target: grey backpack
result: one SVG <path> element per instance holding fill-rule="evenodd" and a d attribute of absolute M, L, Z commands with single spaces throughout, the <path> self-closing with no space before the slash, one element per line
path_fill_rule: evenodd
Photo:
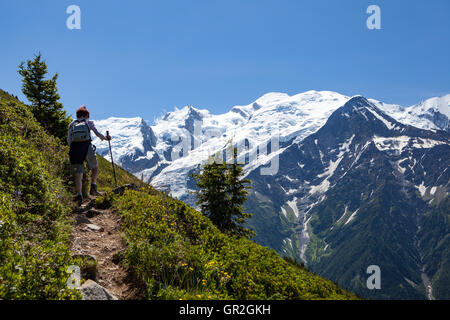
<path fill-rule="evenodd" d="M 74 124 L 73 125 L 71 135 L 72 142 L 82 142 L 91 141 L 90 129 L 86 120 L 76 120 Z"/>

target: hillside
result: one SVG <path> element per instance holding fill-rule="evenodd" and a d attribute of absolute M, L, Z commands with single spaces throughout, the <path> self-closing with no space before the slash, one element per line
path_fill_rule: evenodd
<path fill-rule="evenodd" d="M 249 240 L 233 238 L 223 234 L 205 217 L 184 203 L 158 193 L 149 186 L 148 189 L 137 191 L 130 190 L 112 200 L 112 206 L 119 211 L 123 219 L 122 227 L 128 247 L 124 255 L 124 262 L 136 273 L 137 277 L 147 290 L 147 298 L 152 299 L 349 299 L 356 297 L 331 282 L 311 273 L 302 266 L 282 259 L 275 251 L 261 246 Z"/>
<path fill-rule="evenodd" d="M 101 190 L 108 192 L 93 202 L 96 208 L 115 212 L 120 219 L 118 234 L 124 233 L 126 248 L 119 256 L 120 263 L 136 278 L 136 285 L 143 288 L 142 298 L 156 299 L 355 299 L 354 295 L 342 289 L 335 284 L 310 272 L 301 266 L 283 259 L 274 251 L 260 246 L 248 240 L 231 238 L 221 233 L 202 215 L 184 203 L 173 199 L 148 186 L 122 193 L 112 192 L 114 186 L 110 162 L 99 158 L 100 174 L 98 182 Z M 71 199 L 71 180 L 67 157 L 67 148 L 50 136 L 37 124 L 26 106 L 5 92 L 0 91 L 0 299 L 81 299 L 81 294 L 76 290 L 67 288 L 66 283 L 68 278 L 67 267 L 81 262 L 70 255 L 71 238 L 76 222 L 72 217 L 74 209 Z M 118 184 L 141 184 L 135 177 L 123 170 L 117 168 Z"/>
<path fill-rule="evenodd" d="M 250 195 L 248 204 L 255 214 L 250 224 L 256 229 L 259 236 L 258 241 L 296 258 L 307 262 L 309 268 L 367 298 L 388 299 L 448 299 L 448 255 L 449 215 L 448 198 L 450 155 L 450 135 L 444 131 L 422 130 L 396 121 L 363 97 L 355 97 L 333 113 L 319 130 L 305 139 L 288 147 L 280 156 L 280 169 L 277 175 L 263 177 L 256 171 L 250 172 L 254 192 Z M 383 287 L 379 290 L 368 290 L 364 278 L 366 267 L 373 264 L 378 265 L 383 273 Z"/>
<path fill-rule="evenodd" d="M 28 108 L 5 92 L 0 90 L 0 254 L 0 299 L 76 299 L 81 297 L 77 291 L 67 289 L 66 283 L 68 275 L 65 270 L 73 263 L 68 248 L 68 238 L 71 226 L 68 218 L 71 208 L 67 205 L 70 200 L 70 195 L 64 183 L 67 176 L 66 149 L 59 144 L 57 140 L 46 134 L 34 120 Z"/>
<path fill-rule="evenodd" d="M 248 105 L 231 107 L 228 112 L 216 115 L 206 110 L 188 106 L 165 114 L 151 126 L 140 118 L 111 118 L 98 121 L 98 127 L 114 129 L 114 134 L 120 137 L 113 144 L 116 159 L 137 176 L 170 193 L 178 199 L 194 206 L 196 185 L 189 174 L 198 172 L 201 164 L 211 153 L 225 153 L 225 147 L 231 139 L 238 147 L 239 158 L 245 161 L 244 171 L 252 181 L 252 189 L 245 207 L 253 215 L 247 225 L 257 233 L 253 241 L 306 264 L 311 270 L 367 298 L 388 299 L 448 299 L 449 269 L 449 208 L 448 203 L 450 165 L 448 120 L 450 95 L 432 98 L 415 105 L 406 107 L 357 96 L 350 97 L 334 92 L 313 90 L 291 96 L 283 93 L 268 93 Z M 383 290 L 369 290 L 366 285 L 366 268 L 373 263 L 383 270 Z M 263 173 L 272 159 L 275 170 L 269 175 Z M 103 155 L 110 153 L 106 146 L 98 150 Z M 278 138 L 278 148 L 275 153 L 273 147 Z"/>

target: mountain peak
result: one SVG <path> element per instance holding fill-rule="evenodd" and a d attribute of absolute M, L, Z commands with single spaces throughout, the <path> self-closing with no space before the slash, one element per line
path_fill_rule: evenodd
<path fill-rule="evenodd" d="M 198 109 L 191 105 L 187 105 L 180 109 L 176 107 L 174 111 L 169 112 L 164 115 L 161 120 L 164 121 L 183 121 L 187 118 L 193 116 L 196 118 L 201 118 L 209 114 L 209 111 L 205 109 Z"/>
<path fill-rule="evenodd" d="M 351 106 L 352 108 L 359 107 L 369 107 L 373 106 L 371 104 L 364 96 L 360 95 L 358 95 L 351 97 L 350 100 L 345 103 L 344 107 L 349 107 Z"/>
<path fill-rule="evenodd" d="M 288 94 L 279 92 L 271 92 L 267 93 L 262 96 L 255 101 L 257 104 L 264 105 L 268 103 L 272 103 L 286 99 L 290 97 Z"/>
<path fill-rule="evenodd" d="M 450 94 L 449 94 L 442 96 L 438 97 L 434 97 L 421 102 L 419 104 L 410 107 L 410 112 L 412 113 L 419 114 L 424 113 L 430 110 L 433 110 L 434 112 L 438 112 L 444 115 L 448 118 L 450 118 Z"/>
<path fill-rule="evenodd" d="M 363 119 L 367 121 L 369 120 L 366 115 L 365 110 L 372 112 L 382 113 L 380 109 L 379 109 L 373 104 L 368 101 L 365 97 L 359 95 L 351 98 L 341 107 L 339 113 L 343 116 L 348 118 L 351 115 L 355 113 L 363 117 Z"/>

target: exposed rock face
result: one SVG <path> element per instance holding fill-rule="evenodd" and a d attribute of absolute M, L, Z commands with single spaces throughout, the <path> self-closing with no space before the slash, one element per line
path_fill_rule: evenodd
<path fill-rule="evenodd" d="M 285 149 L 279 158 L 280 168 L 275 176 L 261 176 L 257 169 L 249 173 L 253 188 L 245 207 L 254 214 L 249 224 L 256 232 L 255 242 L 274 248 L 281 253 L 306 262 L 311 270 L 338 283 L 364 297 L 383 299 L 426 299 L 425 284 L 420 277 L 423 272 L 431 279 L 432 294 L 441 298 L 447 298 L 444 288 L 449 283 L 445 276 L 449 259 L 448 221 L 450 168 L 450 135 L 445 131 L 425 130 L 399 123 L 362 97 L 355 97 L 333 113 L 323 127 L 315 133 Z M 369 290 L 366 285 L 366 268 L 372 264 L 380 266 L 383 276 L 382 290 Z"/>
<path fill-rule="evenodd" d="M 110 118 L 105 120 L 95 121 L 96 126 L 100 132 L 105 132 L 109 130 L 112 137 L 110 142 L 114 160 L 118 164 L 130 172 L 135 173 L 154 166 L 161 160 L 154 148 L 156 145 L 157 139 L 151 127 L 141 118 L 132 118 L 128 119 L 120 118 Z M 108 144 L 99 140 L 96 136 L 92 142 L 97 146 L 97 152 L 101 155 L 109 159 L 110 152 Z"/>
<path fill-rule="evenodd" d="M 445 131 L 450 132 L 450 126 L 449 119 L 443 114 L 438 111 L 435 111 L 431 110 L 429 114 L 422 115 L 424 119 L 425 118 L 429 120 L 435 124 L 440 129 Z"/>
<path fill-rule="evenodd" d="M 432 296 L 441 299 L 449 299 L 449 257 L 450 165 L 450 95 L 430 99 L 409 107 L 389 104 L 358 96 L 353 98 L 326 91 L 310 91 L 293 96 L 279 93 L 267 94 L 247 106 L 235 106 L 228 113 L 217 115 L 188 106 L 169 113 L 150 127 L 154 134 L 142 134 L 147 126 L 139 119 L 108 119 L 105 123 L 116 123 L 116 143 L 113 147 L 122 166 L 148 181 L 154 186 L 185 202 L 196 204 L 193 192 L 197 188 L 191 176 L 211 154 L 223 152 L 229 141 L 246 143 L 242 152 L 246 165 L 243 170 L 251 180 L 253 189 L 245 206 L 253 216 L 248 222 L 248 226 L 257 232 L 254 242 L 273 248 L 281 254 L 303 261 L 314 271 L 366 297 L 384 299 L 400 298 L 421 299 Z M 367 291 L 365 271 L 369 262 L 379 266 L 383 274 L 382 290 Z M 275 175 L 261 175 L 261 169 L 268 166 L 272 156 L 279 158 L 279 169 Z M 271 138 L 279 136 L 279 152 L 272 153 Z M 250 164 L 250 155 L 259 153 L 257 159 Z M 430 279 L 429 284 L 421 279 L 422 274 Z M 186 137 L 191 146 L 183 143 L 181 137 Z"/>
<path fill-rule="evenodd" d="M 101 286 L 97 283 L 91 280 L 87 280 L 81 287 L 80 290 L 82 294 L 83 298 L 81 299 L 86 300 L 118 300 L 117 298 L 108 292 L 105 288 Z"/>

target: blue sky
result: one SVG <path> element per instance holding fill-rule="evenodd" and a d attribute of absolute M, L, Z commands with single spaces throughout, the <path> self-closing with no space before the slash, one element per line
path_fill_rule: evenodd
<path fill-rule="evenodd" d="M 360 94 L 387 102 L 410 105 L 430 97 L 450 93 L 450 0 L 417 1 L 311 0 L 221 0 L 147 1 L 38 0 L 1 0 L 0 5 L 0 88 L 17 95 L 23 99 L 17 65 L 40 51 L 48 64 L 50 74 L 59 73 L 59 90 L 64 107 L 72 114 L 79 105 L 86 103 L 95 119 L 112 116 L 129 117 L 141 116 L 150 121 L 164 113 L 187 104 L 221 113 L 238 104 L 248 104 L 267 92 L 277 91 L 294 94 L 310 90 L 330 90 L 349 95 Z M 67 30 L 66 25 L 66 8 L 73 3 L 81 8 L 81 30 Z M 381 30 L 368 30 L 366 9 L 373 3 L 381 8 Z"/>

